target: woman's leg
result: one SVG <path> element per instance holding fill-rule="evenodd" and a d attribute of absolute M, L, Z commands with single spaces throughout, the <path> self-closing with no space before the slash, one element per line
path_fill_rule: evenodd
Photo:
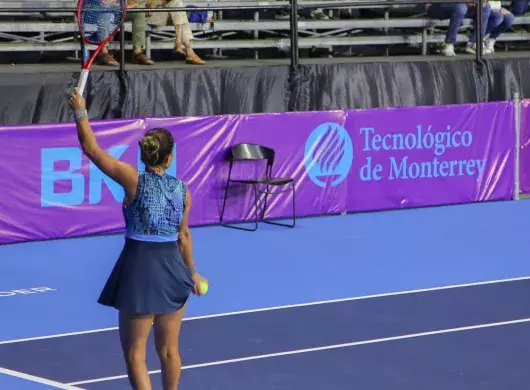
<path fill-rule="evenodd" d="M 489 21 L 487 33 L 489 33 L 489 38 L 485 41 L 486 47 L 490 53 L 495 53 L 495 46 L 497 38 L 511 27 L 514 21 L 514 15 L 504 8 L 499 9 L 501 10 L 496 10 L 491 13 Z"/>
<path fill-rule="evenodd" d="M 182 34 L 182 25 L 187 22 L 187 16 L 185 12 L 170 12 L 169 15 L 170 24 L 174 26 L 175 30 L 175 34 L 174 51 L 183 54 Z M 176 8 L 185 6 L 182 0 L 170 0 L 166 2 L 165 7 L 170 8 Z"/>
<path fill-rule="evenodd" d="M 109 45 L 105 45 L 101 50 L 101 51 L 96 57 L 94 62 L 98 65 L 106 65 L 119 66 L 119 63 L 109 51 L 108 46 Z"/>
<path fill-rule="evenodd" d="M 188 63 L 197 64 L 204 64 L 205 62 L 197 56 L 192 47 L 191 43 L 193 36 L 189 23 L 186 12 L 171 12 L 170 14 L 172 23 L 175 28 L 175 52 L 179 54 L 185 55 Z M 184 7 L 183 0 L 171 0 L 167 2 L 166 7 Z"/>
<path fill-rule="evenodd" d="M 181 361 L 179 353 L 179 337 L 182 320 L 185 309 L 185 306 L 176 312 L 162 315 L 156 315 L 154 323 L 155 345 L 161 362 L 162 370 L 163 390 L 177 390 L 181 371 Z"/>
<path fill-rule="evenodd" d="M 138 64 L 147 65 L 153 65 L 154 61 L 146 56 L 143 52 L 146 44 L 146 35 L 147 17 L 145 13 L 130 13 L 126 15 L 127 20 L 132 20 L 132 32 L 133 54 L 133 62 Z M 135 6 L 135 8 L 144 8 L 144 6 Z"/>
<path fill-rule="evenodd" d="M 183 49 L 182 46 L 182 25 L 176 25 L 174 26 L 175 30 L 175 42 L 174 51 L 180 53 L 181 53 Z"/>
<path fill-rule="evenodd" d="M 146 364 L 146 344 L 153 323 L 154 315 L 138 315 L 125 313 L 120 311 L 119 318 L 119 324 L 120 336 L 124 357 L 126 362 L 129 379 L 131 385 L 134 390 L 151 390 L 151 383 Z"/>
<path fill-rule="evenodd" d="M 487 3 L 483 5 L 482 16 L 482 29 L 481 34 L 483 38 L 486 34 L 486 32 L 491 13 L 491 6 Z M 466 17 L 473 19 L 474 22 L 477 14 L 476 7 L 470 7 L 466 15 Z M 475 45 L 476 41 L 476 25 L 470 37 L 468 46 Z"/>
<path fill-rule="evenodd" d="M 503 8 L 500 10 L 495 12 L 495 17 L 493 21 L 491 26 L 487 26 L 490 28 L 490 39 L 495 40 L 503 33 L 507 31 L 513 24 L 515 18 L 514 15 L 507 10 Z M 492 16 L 494 15 L 492 12 Z"/>
<path fill-rule="evenodd" d="M 445 42 L 447 44 L 455 44 L 457 39 L 458 29 L 462 24 L 466 14 L 468 11 L 468 7 L 464 4 L 433 3 L 428 10 L 428 16 L 432 18 L 441 19 L 448 19 L 450 20 L 446 35 Z"/>
<path fill-rule="evenodd" d="M 190 27 L 188 22 L 182 25 L 182 41 L 184 45 L 185 49 L 187 62 L 190 63 L 199 65 L 206 64 L 194 51 L 191 45 L 191 41 L 193 40 L 193 35 Z"/>

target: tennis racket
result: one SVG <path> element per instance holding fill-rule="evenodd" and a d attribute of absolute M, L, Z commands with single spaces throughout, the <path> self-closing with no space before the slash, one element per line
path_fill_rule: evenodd
<path fill-rule="evenodd" d="M 96 45 L 97 47 L 90 57 L 83 56 L 82 68 L 77 86 L 81 96 L 85 88 L 91 66 L 94 60 L 101 50 L 114 36 L 123 23 L 127 9 L 127 4 L 126 0 L 78 0 L 77 13 L 78 24 L 82 42 L 86 46 L 88 44 Z"/>

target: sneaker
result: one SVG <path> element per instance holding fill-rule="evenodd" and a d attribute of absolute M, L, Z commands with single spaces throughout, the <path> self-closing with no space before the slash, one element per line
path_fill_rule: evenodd
<path fill-rule="evenodd" d="M 443 43 L 441 46 L 440 52 L 445 56 L 451 57 L 452 56 L 456 56 L 455 50 L 454 49 L 454 45 L 452 44 L 447 43 Z"/>
<path fill-rule="evenodd" d="M 310 14 L 312 19 L 319 20 L 329 20 L 329 17 L 324 13 L 322 9 L 316 9 L 312 11 L 311 12 Z"/>
<path fill-rule="evenodd" d="M 468 43 L 467 44 L 465 48 L 465 52 L 471 54 L 476 54 L 476 44 Z"/>
<path fill-rule="evenodd" d="M 492 39 L 490 38 L 485 41 L 485 45 L 490 54 L 494 53 L 495 51 L 495 43 L 496 43 L 495 39 Z"/>
<path fill-rule="evenodd" d="M 474 43 L 469 43 L 466 45 L 465 52 L 471 54 L 476 54 L 476 44 Z M 486 46 L 486 44 L 483 44 L 483 51 L 482 49 L 483 55 L 487 55 L 492 53 Z"/>

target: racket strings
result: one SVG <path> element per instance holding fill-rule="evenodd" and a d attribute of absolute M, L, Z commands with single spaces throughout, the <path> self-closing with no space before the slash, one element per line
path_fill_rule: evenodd
<path fill-rule="evenodd" d="M 125 5 L 123 0 L 85 0 L 82 5 L 80 14 L 81 30 L 86 41 L 97 45 L 104 41 L 118 28 L 122 21 Z"/>

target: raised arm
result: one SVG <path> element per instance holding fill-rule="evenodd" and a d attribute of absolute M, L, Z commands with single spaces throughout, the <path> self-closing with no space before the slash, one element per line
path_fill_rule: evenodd
<path fill-rule="evenodd" d="M 89 123 L 88 116 L 86 110 L 86 103 L 84 97 L 78 93 L 77 88 L 70 99 L 70 103 L 75 112 L 78 138 L 84 154 L 104 173 L 123 187 L 129 199 L 134 198 L 138 182 L 138 172 L 134 167 L 113 157 L 100 147 Z"/>

